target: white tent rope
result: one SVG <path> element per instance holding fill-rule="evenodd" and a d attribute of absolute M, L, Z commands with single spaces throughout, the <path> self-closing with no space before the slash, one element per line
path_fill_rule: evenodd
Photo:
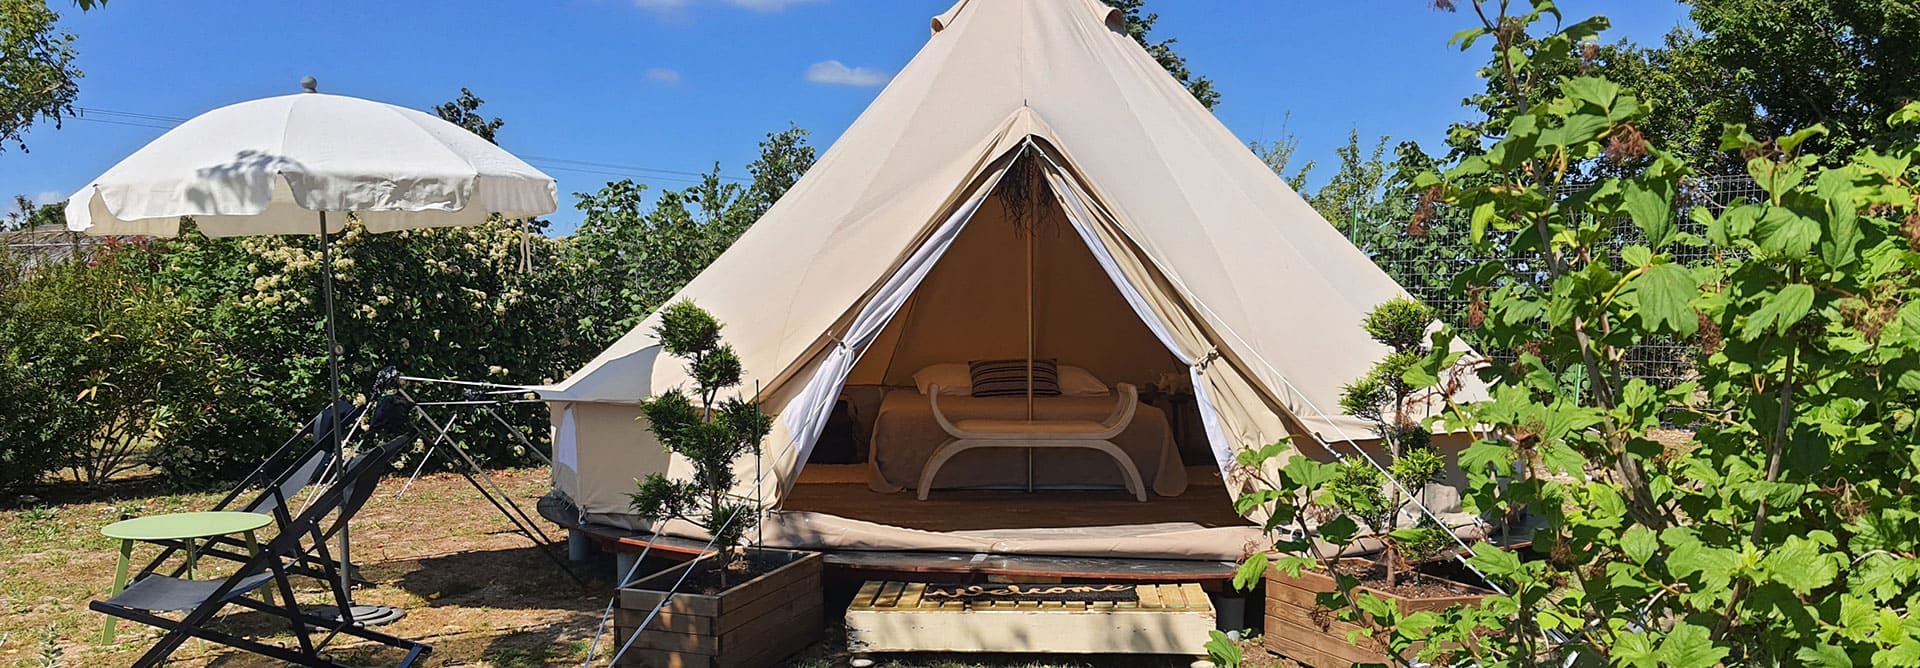
<path fill-rule="evenodd" d="M 589 668 L 600 639 L 604 635 L 620 597 L 620 588 L 631 582 L 659 536 L 657 532 L 649 536 L 641 553 L 616 585 L 602 616 L 595 633 L 590 642 L 582 668 Z"/>

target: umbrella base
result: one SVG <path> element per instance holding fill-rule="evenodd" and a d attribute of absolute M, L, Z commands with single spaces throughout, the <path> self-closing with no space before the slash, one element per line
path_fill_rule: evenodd
<path fill-rule="evenodd" d="M 355 625 L 364 627 L 385 625 L 398 621 L 406 616 L 404 610 L 389 606 L 365 605 L 353 605 L 351 609 Z M 331 620 L 341 619 L 337 608 L 330 606 L 312 609 L 311 615 Z"/>

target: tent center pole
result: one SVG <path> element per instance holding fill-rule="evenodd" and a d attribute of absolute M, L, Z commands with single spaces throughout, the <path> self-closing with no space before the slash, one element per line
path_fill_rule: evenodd
<path fill-rule="evenodd" d="M 1034 308 L 1034 239 L 1037 229 L 1030 224 L 1026 232 L 1026 345 L 1026 417 L 1029 422 L 1035 420 L 1034 401 L 1034 365 L 1035 343 Z M 1026 481 L 1027 492 L 1031 494 L 1035 491 L 1034 470 L 1034 448 L 1025 448 L 1026 460 Z"/>

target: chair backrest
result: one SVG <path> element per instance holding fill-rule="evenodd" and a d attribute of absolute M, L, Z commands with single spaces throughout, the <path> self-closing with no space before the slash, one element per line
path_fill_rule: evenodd
<path fill-rule="evenodd" d="M 225 509 L 249 489 L 258 486 L 263 489 L 239 510 L 270 515 L 281 499 L 293 499 L 302 490 L 318 481 L 336 461 L 337 446 L 331 439 L 335 424 L 354 424 L 362 409 L 343 399 L 336 404 L 337 421 L 333 419 L 334 414 L 322 409 L 311 419 L 281 448 L 272 454 L 216 506 L 216 511 Z M 295 448 L 303 443 L 305 448 Z M 294 453 L 289 461 L 289 453 Z"/>
<path fill-rule="evenodd" d="M 290 499 L 298 495 L 300 491 L 317 481 L 322 474 L 337 459 L 331 447 L 321 443 L 316 443 L 300 456 L 277 481 L 277 495 L 270 489 L 257 496 L 252 502 L 243 507 L 242 511 L 270 514 L 280 499 Z"/>
<path fill-rule="evenodd" d="M 406 431 L 383 442 L 379 445 L 350 459 L 343 474 L 336 484 L 342 491 L 338 504 L 339 513 L 322 534 L 329 538 L 339 531 L 369 500 L 381 479 L 392 467 L 392 463 L 405 448 L 417 438 L 415 432 Z"/>

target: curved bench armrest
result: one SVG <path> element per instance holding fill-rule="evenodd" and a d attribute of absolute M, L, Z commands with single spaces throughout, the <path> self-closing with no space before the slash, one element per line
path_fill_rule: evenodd
<path fill-rule="evenodd" d="M 939 384 L 931 384 L 928 389 L 931 412 L 937 423 L 947 434 L 954 438 L 966 438 L 965 434 L 954 425 L 941 411 L 939 401 L 941 394 Z"/>
<path fill-rule="evenodd" d="M 1134 385 L 1127 383 L 1120 383 L 1115 386 L 1118 397 L 1114 411 L 1102 422 L 1110 431 L 1109 438 L 1118 434 L 1128 426 L 1136 413 L 1139 402 L 1138 391 Z"/>

